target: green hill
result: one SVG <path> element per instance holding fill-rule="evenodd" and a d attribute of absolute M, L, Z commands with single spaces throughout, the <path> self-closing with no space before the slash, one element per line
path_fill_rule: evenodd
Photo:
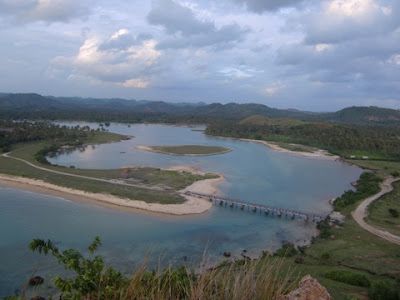
<path fill-rule="evenodd" d="M 396 124 L 400 123 L 400 110 L 396 110 L 392 109 L 382 108 L 374 106 L 366 107 L 360 107 L 352 106 L 333 113 L 323 114 L 318 117 L 322 120 L 333 122 L 353 124 Z"/>

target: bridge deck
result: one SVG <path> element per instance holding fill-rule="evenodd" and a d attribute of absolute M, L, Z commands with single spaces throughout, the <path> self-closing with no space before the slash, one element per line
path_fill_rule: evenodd
<path fill-rule="evenodd" d="M 218 202 L 222 205 L 223 204 L 228 204 L 233 207 L 234 206 L 238 206 L 242 208 L 246 207 L 251 208 L 255 211 L 258 210 L 263 210 L 267 215 L 269 211 L 276 212 L 280 217 L 283 213 L 291 215 L 293 219 L 296 216 L 304 218 L 307 220 L 310 219 L 317 220 L 322 220 L 326 217 L 320 214 L 319 214 L 297 210 L 279 208 L 272 206 L 261 204 L 241 201 L 214 195 L 203 194 L 189 191 L 185 191 L 184 194 L 201 198 L 207 199 L 211 201 Z"/>

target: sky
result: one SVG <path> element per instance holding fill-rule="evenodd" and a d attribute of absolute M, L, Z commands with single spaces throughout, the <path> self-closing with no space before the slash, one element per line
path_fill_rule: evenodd
<path fill-rule="evenodd" d="M 378 106 L 400 109 L 400 0 L 201 0 L 196 1 L 174 0 L 135 1 L 131 0 L 0 0 L 0 92 L 35 92 L 43 95 L 158 100 L 173 102 L 261 103 L 275 108 L 291 108 L 313 111 L 331 111 L 350 106 Z"/>

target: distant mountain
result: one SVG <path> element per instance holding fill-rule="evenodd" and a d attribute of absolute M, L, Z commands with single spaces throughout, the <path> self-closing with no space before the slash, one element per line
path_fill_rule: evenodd
<path fill-rule="evenodd" d="M 295 117 L 300 118 L 309 116 L 311 114 L 295 110 L 282 110 L 273 108 L 260 104 L 241 104 L 231 103 L 225 104 L 215 103 L 207 105 L 203 103 L 169 103 L 161 101 L 131 100 L 117 98 L 105 99 L 70 97 L 63 97 L 43 96 L 36 94 L 5 94 L 0 96 L 0 109 L 13 111 L 17 110 L 28 111 L 35 110 L 33 111 L 74 110 L 85 111 L 120 112 L 151 113 L 174 114 L 178 115 L 183 114 L 187 114 L 195 116 L 220 117 L 226 117 L 240 119 L 256 114 L 274 117 Z"/>
<path fill-rule="evenodd" d="M 306 121 L 312 121 L 357 124 L 381 124 L 385 125 L 400 124 L 400 111 L 396 110 L 376 107 L 349 107 L 333 113 L 316 113 L 300 111 L 295 109 L 280 109 L 272 108 L 262 104 L 249 103 L 243 104 L 231 103 L 225 104 L 215 103 L 209 104 L 201 103 L 169 103 L 161 101 L 154 101 L 114 98 L 105 99 L 72 97 L 62 97 L 44 96 L 33 93 L 10 94 L 0 93 L 0 115 L 4 117 L 24 117 L 63 118 L 67 111 L 70 117 L 75 116 L 86 118 L 90 113 L 91 119 L 99 119 L 95 116 L 101 115 L 102 119 L 113 120 L 130 120 L 158 122 L 178 120 L 177 122 L 193 121 L 204 122 L 217 118 L 241 120 L 255 115 L 276 118 L 293 118 Z M 258 117 L 250 120 L 265 122 Z"/>
<path fill-rule="evenodd" d="M 319 115 L 318 118 L 322 120 L 327 121 L 339 123 L 358 124 L 393 124 L 400 123 L 400 110 L 396 110 L 392 109 L 382 108 L 374 106 L 366 107 L 360 107 L 352 106 L 333 113 L 327 113 Z"/>
<path fill-rule="evenodd" d="M 260 115 L 272 117 L 289 117 L 300 118 L 307 117 L 308 114 L 300 111 L 288 110 L 271 108 L 267 106 L 260 104 L 256 104 L 252 103 L 246 104 L 229 103 L 224 105 L 219 103 L 214 103 L 209 105 L 203 106 L 196 109 L 196 114 L 212 116 L 228 116 L 234 118 L 238 118 L 242 119 L 254 115 Z"/>
<path fill-rule="evenodd" d="M 59 101 L 50 99 L 34 93 L 29 93 L 25 94 L 0 94 L 0 110 L 7 110 L 14 111 L 18 110 L 29 111 L 34 111 L 46 109 L 47 110 L 56 110 L 67 109 L 69 105 L 66 105 Z"/>

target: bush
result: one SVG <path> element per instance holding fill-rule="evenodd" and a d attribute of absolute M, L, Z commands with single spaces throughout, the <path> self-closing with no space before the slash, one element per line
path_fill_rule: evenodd
<path fill-rule="evenodd" d="M 373 300 L 399 300 L 400 296 L 399 291 L 400 289 L 397 285 L 397 287 L 393 284 L 387 281 L 380 281 L 373 283 L 370 289 L 369 288 L 368 296 Z"/>
<path fill-rule="evenodd" d="M 283 257 L 290 257 L 295 256 L 298 252 L 293 244 L 288 242 L 284 242 L 281 248 L 277 250 L 274 254 L 274 256 Z"/>
<path fill-rule="evenodd" d="M 330 217 L 328 216 L 322 221 L 318 222 L 317 227 L 318 231 L 319 229 L 320 231 L 319 237 L 322 238 L 326 239 L 330 237 L 331 236 Z"/>
<path fill-rule="evenodd" d="M 32 251 L 37 251 L 46 255 L 50 253 L 57 259 L 59 264 L 63 265 L 66 269 L 76 272 L 75 278 L 61 278 L 56 276 L 54 280 L 55 285 L 63 294 L 65 299 L 78 299 L 85 298 L 94 293 L 101 298 L 108 298 L 122 287 L 128 285 L 128 280 L 119 272 L 110 267 L 104 271 L 104 264 L 101 256 L 96 256 L 92 259 L 84 258 L 80 252 L 74 249 L 68 249 L 61 252 L 50 240 L 46 241 L 39 239 L 34 239 L 29 246 Z M 88 249 L 92 256 L 94 252 L 101 244 L 100 238 L 96 237 Z"/>
<path fill-rule="evenodd" d="M 368 278 L 363 274 L 351 272 L 352 271 L 342 270 L 333 270 L 335 271 L 325 272 L 324 277 L 332 280 L 345 283 L 356 286 L 366 287 L 370 287 L 370 282 Z"/>
<path fill-rule="evenodd" d="M 357 183 L 357 191 L 349 190 L 346 191 L 339 197 L 334 201 L 334 209 L 339 212 L 341 209 L 358 201 L 373 195 L 379 192 L 380 188 L 379 183 L 383 181 L 383 179 L 371 172 L 364 172 L 360 177 Z"/>
<path fill-rule="evenodd" d="M 395 209 L 389 208 L 388 210 L 392 217 L 396 218 L 399 217 L 399 212 Z"/>
<path fill-rule="evenodd" d="M 399 177 L 400 176 L 400 172 L 398 171 L 394 171 L 390 173 L 393 177 Z"/>
<path fill-rule="evenodd" d="M 323 253 L 322 251 L 321 258 L 325 260 L 326 260 L 330 258 L 330 253 L 326 251 L 324 251 Z"/>

